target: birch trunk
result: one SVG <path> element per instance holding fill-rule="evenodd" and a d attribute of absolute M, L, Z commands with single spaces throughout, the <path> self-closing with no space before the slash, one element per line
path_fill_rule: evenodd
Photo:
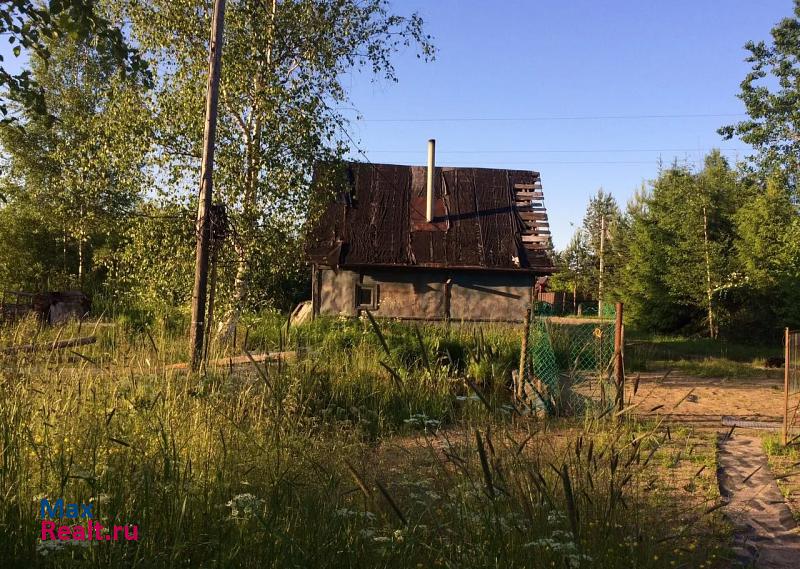
<path fill-rule="evenodd" d="M 251 112 L 247 121 L 241 120 L 240 124 L 247 144 L 246 156 L 247 168 L 245 174 L 245 193 L 242 201 L 243 209 L 244 230 L 235 243 L 235 248 L 238 259 L 237 268 L 230 307 L 221 321 L 217 331 L 217 341 L 221 343 L 230 343 L 235 337 L 237 327 L 241 317 L 243 307 L 247 301 L 249 285 L 249 268 L 252 260 L 251 241 L 252 237 L 250 229 L 257 224 L 257 195 L 261 165 L 261 149 L 263 130 L 259 107 L 262 88 L 260 77 L 256 76 L 253 81 L 253 95 Z M 270 37 L 266 55 L 266 65 L 268 71 L 271 67 L 273 41 Z M 271 12 L 272 24 L 270 34 L 274 34 L 274 24 L 277 2 L 273 0 L 271 4 Z"/>
<path fill-rule="evenodd" d="M 599 254 L 599 271 L 598 294 L 598 317 L 602 317 L 603 311 L 603 286 L 604 270 L 605 236 L 606 232 L 605 213 L 601 217 L 600 249 Z"/>
<path fill-rule="evenodd" d="M 238 324 L 241 317 L 241 308 L 247 299 L 248 289 L 249 256 L 246 248 L 236 244 L 235 249 L 239 258 L 233 289 L 233 294 L 231 300 L 231 306 L 226 312 L 217 329 L 217 340 L 220 344 L 231 343 L 235 337 Z"/>

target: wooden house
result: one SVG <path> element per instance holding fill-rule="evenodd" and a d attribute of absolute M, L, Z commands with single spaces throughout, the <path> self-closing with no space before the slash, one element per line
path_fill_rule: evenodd
<path fill-rule="evenodd" d="M 356 316 L 366 309 L 378 317 L 417 320 L 494 321 L 518 322 L 523 320 L 533 298 L 536 277 L 552 273 L 551 242 L 539 173 L 532 171 L 434 166 L 432 143 L 428 167 L 350 162 L 343 165 L 344 172 L 324 183 L 319 175 L 314 183 L 336 185 L 325 189 L 333 197 L 310 232 L 307 251 L 313 267 L 312 282 L 313 314 Z"/>

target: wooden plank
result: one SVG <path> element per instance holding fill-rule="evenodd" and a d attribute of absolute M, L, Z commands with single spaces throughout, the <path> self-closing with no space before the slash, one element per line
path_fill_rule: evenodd
<path fill-rule="evenodd" d="M 258 363 L 281 361 L 290 361 L 296 359 L 298 353 L 294 351 L 285 351 L 283 352 L 274 352 L 259 354 L 254 354 L 249 357 L 247 355 L 223 358 L 211 360 L 207 363 L 208 366 L 217 367 L 252 364 L 251 360 Z M 189 367 L 188 363 L 177 363 L 165 366 L 165 370 L 185 370 Z"/>
<path fill-rule="evenodd" d="M 527 235 L 522 235 L 522 243 L 545 243 L 549 242 L 549 236 Z"/>
<path fill-rule="evenodd" d="M 515 193 L 515 198 L 518 200 L 542 200 L 544 197 L 542 192 L 534 192 L 520 191 Z"/>
<path fill-rule="evenodd" d="M 521 233 L 523 235 L 549 235 L 551 234 L 549 230 L 539 230 L 537 227 L 536 229 L 532 229 L 526 230 Z"/>
<path fill-rule="evenodd" d="M 532 184 L 526 184 L 522 183 L 514 184 L 514 190 L 529 190 L 542 189 L 541 182 L 536 182 Z"/>
<path fill-rule="evenodd" d="M 548 214 L 544 213 L 518 212 L 521 218 L 526 221 L 536 221 L 540 220 L 547 221 L 547 215 Z"/>

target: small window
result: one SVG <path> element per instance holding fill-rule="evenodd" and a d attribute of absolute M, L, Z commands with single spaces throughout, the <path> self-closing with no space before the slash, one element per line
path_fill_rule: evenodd
<path fill-rule="evenodd" d="M 364 309 L 373 310 L 377 308 L 377 285 L 357 284 L 356 287 L 356 297 L 355 301 L 357 309 Z"/>

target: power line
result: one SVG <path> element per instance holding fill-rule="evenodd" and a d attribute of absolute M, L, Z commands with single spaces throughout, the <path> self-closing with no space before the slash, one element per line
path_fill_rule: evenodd
<path fill-rule="evenodd" d="M 444 150 L 436 153 L 443 154 L 513 154 L 556 153 L 627 153 L 650 152 L 707 152 L 713 149 L 719 150 L 722 152 L 744 152 L 752 150 L 744 147 L 740 148 L 734 147 L 730 148 L 654 148 L 632 149 L 532 149 L 498 150 L 491 149 L 479 150 Z M 383 149 L 378 150 L 370 150 L 369 153 L 377 153 L 420 154 L 421 150 Z"/>
<path fill-rule="evenodd" d="M 684 119 L 707 118 L 742 117 L 748 116 L 744 113 L 694 113 L 692 114 L 629 114 L 607 115 L 574 115 L 519 117 L 431 117 L 419 118 L 413 117 L 391 118 L 360 118 L 361 122 L 398 122 L 419 123 L 442 122 L 524 122 L 547 121 L 572 121 L 605 120 L 633 120 L 656 119 Z"/>
<path fill-rule="evenodd" d="M 503 168 L 507 165 L 525 165 L 529 167 L 537 167 L 540 165 L 652 165 L 658 162 L 657 158 L 651 160 L 629 161 L 565 161 L 537 160 L 515 161 L 498 160 L 493 162 L 480 161 L 478 162 L 470 162 L 469 165 L 463 167 L 486 167 Z M 681 158 L 677 160 L 679 164 L 697 164 L 698 161 L 691 159 Z M 665 166 L 669 166 L 673 160 L 668 161 L 662 161 Z M 373 163 L 362 153 L 367 162 L 371 164 Z"/>

